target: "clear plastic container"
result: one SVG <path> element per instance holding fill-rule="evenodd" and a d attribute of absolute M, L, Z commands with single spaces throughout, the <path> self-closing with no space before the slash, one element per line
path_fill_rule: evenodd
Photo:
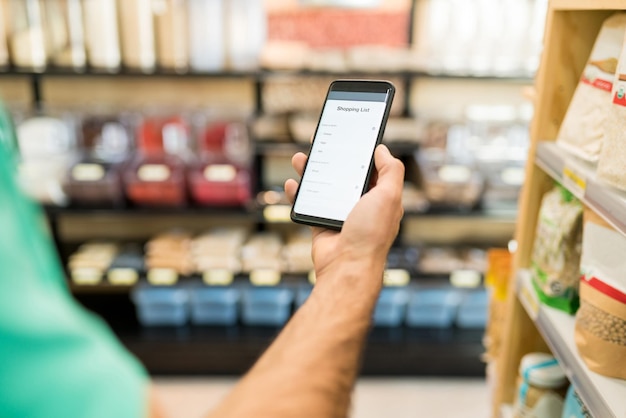
<path fill-rule="evenodd" d="M 20 122 L 17 127 L 17 135 L 21 156 L 21 160 L 19 168 L 19 179 L 24 189 L 30 196 L 44 204 L 61 205 L 67 204 L 66 185 L 67 170 L 76 158 L 74 151 L 76 141 L 73 126 L 73 119 L 65 115 L 58 117 L 52 116 L 38 116 L 27 118 Z"/>
<path fill-rule="evenodd" d="M 90 66 L 97 69 L 109 71 L 117 71 L 121 63 L 121 55 L 118 28 L 118 18 L 116 0 L 84 0 L 83 3 L 84 8 L 85 36 L 87 55 Z"/>
<path fill-rule="evenodd" d="M 252 197 L 250 149 L 249 139 L 245 123 L 239 122 L 217 122 L 209 125 L 200 137 L 198 147 L 199 155 L 188 173 L 189 188 L 195 202 L 202 205 L 221 206 L 242 206 L 248 203 Z"/>
<path fill-rule="evenodd" d="M 373 317 L 373 322 L 375 326 L 387 326 L 391 327 L 400 326 L 404 320 L 409 296 L 408 288 L 403 287 L 386 287 L 382 289 L 376 305 Z"/>
<path fill-rule="evenodd" d="M 137 316 L 140 323 L 145 326 L 181 326 L 187 323 L 190 311 L 189 306 L 189 294 L 186 289 L 179 287 L 155 287 L 146 285 L 136 287 L 133 291 L 131 296 L 136 308 Z"/>
<path fill-rule="evenodd" d="M 461 328 L 473 328 L 484 329 L 486 326 L 488 318 L 489 304 L 489 297 L 486 289 L 482 289 L 470 291 L 465 294 L 459 305 L 456 321 L 457 326 Z"/>
<path fill-rule="evenodd" d="M 201 325 L 234 325 L 237 321 L 238 317 L 240 293 L 239 290 L 233 287 L 194 287 L 190 289 L 191 311 L 191 319 L 193 323 Z"/>
<path fill-rule="evenodd" d="M 407 309 L 406 324 L 412 327 L 431 327 L 446 328 L 452 326 L 456 317 L 457 309 L 460 302 L 461 296 L 459 292 L 453 289 L 443 289 L 418 289 L 413 292 L 410 297 Z"/>
<path fill-rule="evenodd" d="M 126 0 L 118 2 L 119 10 L 119 20 L 121 39 L 122 59 L 124 66 L 128 68 L 145 72 L 149 72 L 153 71 L 156 65 L 154 18 L 152 11 L 152 0 Z"/>
<path fill-rule="evenodd" d="M 10 22 L 9 43 L 11 54 L 11 58 L 13 65 L 26 69 L 41 71 L 46 67 L 48 56 L 44 27 L 44 2 L 40 0 L 9 0 L 8 4 L 9 6 L 8 22 Z"/>
<path fill-rule="evenodd" d="M 132 159 L 124 171 L 124 184 L 127 197 L 135 204 L 141 206 L 181 207 L 185 205 L 187 196 L 186 187 L 186 166 L 183 158 L 187 151 L 189 128 L 185 121 L 180 117 L 166 118 L 157 117 L 146 119 L 138 129 L 137 140 L 138 153 Z"/>
<path fill-rule="evenodd" d="M 266 17 L 263 2 L 256 0 L 230 0 L 225 1 L 227 21 L 228 62 L 231 69 L 239 71 L 252 70 L 258 68 L 259 60 L 259 56 L 264 45 L 266 37 Z"/>
<path fill-rule="evenodd" d="M 82 6 L 80 0 L 49 0 L 45 2 L 46 20 L 46 36 L 51 63 L 59 67 L 81 70 L 85 68 L 86 64 L 85 39 L 84 35 Z"/>
<path fill-rule="evenodd" d="M 101 115 L 85 118 L 81 125 L 81 159 L 69 170 L 68 190 L 72 203 L 109 207 L 118 207 L 124 205 L 124 196 L 122 184 L 122 171 L 125 161 L 129 156 L 132 140 L 132 128 L 129 120 L 112 116 Z"/>
<path fill-rule="evenodd" d="M 242 319 L 245 324 L 250 325 L 281 326 L 286 323 L 291 314 L 291 307 L 294 297 L 293 290 L 282 287 L 248 287 L 243 290 L 242 299 Z"/>
<path fill-rule="evenodd" d="M 153 9 L 155 16 L 155 25 L 157 58 L 159 66 L 165 69 L 172 70 L 179 72 L 186 72 L 189 66 L 189 22 L 187 1 L 183 0 L 162 0 L 157 2 L 153 2 Z"/>
<path fill-rule="evenodd" d="M 224 3 L 226 1 L 220 0 L 188 0 L 190 41 L 190 66 L 192 70 L 197 71 L 217 72 L 223 70 L 225 65 Z"/>

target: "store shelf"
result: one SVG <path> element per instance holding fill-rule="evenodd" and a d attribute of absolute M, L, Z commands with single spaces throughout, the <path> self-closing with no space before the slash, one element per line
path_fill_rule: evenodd
<path fill-rule="evenodd" d="M 44 206 L 45 212 L 51 216 L 67 215 L 102 216 L 135 216 L 139 217 L 150 216 L 172 216 L 195 215 L 204 215 L 218 217 L 253 218 L 260 216 L 258 210 L 241 207 L 206 207 L 190 206 L 177 208 L 159 207 L 137 207 L 133 206 L 104 208 L 98 207 L 75 206 L 71 205 L 66 207 L 56 206 Z"/>
<path fill-rule="evenodd" d="M 284 142 L 261 141 L 257 141 L 255 145 L 255 151 L 257 155 L 278 155 L 291 156 L 297 152 L 301 152 L 308 153 L 310 145 L 306 143 Z M 419 144 L 412 142 L 393 142 L 391 143 L 385 143 L 395 157 L 405 156 L 412 156 L 419 148 Z"/>
<path fill-rule="evenodd" d="M 527 269 L 519 272 L 517 280 L 517 290 L 518 296 L 528 314 L 534 322 L 553 353 L 559 361 L 570 381 L 575 387 L 581 398 L 594 417 L 612 417 L 619 418 L 626 417 L 626 381 L 602 376 L 589 370 L 578 354 L 574 338 L 575 318 L 563 312 L 541 304 L 532 286 L 530 273 Z"/>
<path fill-rule="evenodd" d="M 626 194 L 602 183 L 595 174 L 595 167 L 591 164 L 575 157 L 559 147 L 553 142 L 540 142 L 537 146 L 535 163 L 553 178 L 562 184 L 582 201 L 593 209 L 609 223 L 618 230 L 626 235 Z"/>

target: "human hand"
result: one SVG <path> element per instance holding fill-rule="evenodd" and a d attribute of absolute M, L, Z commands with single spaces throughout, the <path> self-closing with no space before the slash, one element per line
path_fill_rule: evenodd
<path fill-rule="evenodd" d="M 354 268 L 359 271 L 373 272 L 380 280 L 385 265 L 387 254 L 399 230 L 400 221 L 403 215 L 401 200 L 404 177 L 404 166 L 399 160 L 393 157 L 386 146 L 379 145 L 374 154 L 375 168 L 370 189 L 362 196 L 348 216 L 340 232 L 317 227 L 313 227 L 313 243 L 312 256 L 318 280 L 322 280 L 327 272 L 341 271 L 347 268 Z M 292 165 L 301 177 L 307 158 L 305 154 L 297 152 L 292 159 Z M 298 184 L 295 180 L 290 179 L 285 182 L 285 192 L 293 203 Z M 372 281 L 380 286 L 381 280 Z"/>

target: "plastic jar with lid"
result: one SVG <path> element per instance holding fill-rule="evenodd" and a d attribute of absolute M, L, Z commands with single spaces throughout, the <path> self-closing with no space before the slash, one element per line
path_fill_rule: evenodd
<path fill-rule="evenodd" d="M 569 384 L 565 374 L 555 358 L 551 354 L 541 353 L 531 353 L 524 356 L 521 361 L 519 370 L 518 385 L 514 410 L 514 417 L 519 418 L 545 418 L 560 417 L 562 413 L 566 392 Z"/>
<path fill-rule="evenodd" d="M 156 47 L 157 51 L 157 58 L 159 66 L 163 68 L 180 72 L 186 72 L 189 66 L 189 37 L 188 8 L 186 0 L 153 0 L 153 10 L 155 17 Z"/>
<path fill-rule="evenodd" d="M 47 63 L 47 53 L 44 32 L 44 17 L 43 2 L 39 0 L 11 0 L 8 4 L 9 13 L 8 11 L 7 21 L 10 25 L 9 32 L 9 43 L 11 54 L 11 58 L 14 65 L 18 67 L 40 71 L 44 69 Z"/>
<path fill-rule="evenodd" d="M 86 66 L 86 59 L 82 6 L 80 0 L 48 0 L 45 5 L 46 40 L 51 62 L 56 66 L 81 70 Z"/>
<path fill-rule="evenodd" d="M 152 10 L 152 0 L 125 0 L 118 2 L 120 10 L 119 11 L 121 36 L 122 58 L 124 66 L 136 70 L 140 70 L 146 72 L 150 72 L 154 70 L 156 63 L 154 22 Z"/>
<path fill-rule="evenodd" d="M 196 71 L 211 71 L 216 72 L 224 69 L 225 61 L 224 10 L 224 0 L 192 0 L 188 2 L 189 11 L 190 55 L 190 67 Z"/>
<path fill-rule="evenodd" d="M 121 61 L 121 56 L 118 29 L 117 11 L 116 0 L 84 0 L 83 4 L 84 8 L 85 36 L 88 61 L 91 66 L 97 69 L 111 71 L 115 71 L 119 69 Z"/>

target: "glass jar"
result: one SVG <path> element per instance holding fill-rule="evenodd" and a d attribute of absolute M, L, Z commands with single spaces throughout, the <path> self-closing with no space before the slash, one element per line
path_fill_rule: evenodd
<path fill-rule="evenodd" d="M 155 17 L 156 45 L 157 49 L 158 65 L 163 68 L 180 72 L 186 72 L 189 66 L 189 41 L 187 5 L 185 0 L 153 0 L 153 9 Z"/>
<path fill-rule="evenodd" d="M 242 71 L 256 69 L 258 66 L 259 56 L 264 45 L 266 36 L 266 17 L 263 3 L 256 0 L 228 0 L 226 3 L 228 53 L 230 68 L 234 70 Z"/>
<path fill-rule="evenodd" d="M 544 353 L 529 353 L 522 358 L 519 369 L 518 388 L 514 408 L 514 417 L 519 418 L 542 418 L 561 417 L 566 393 L 568 386 L 568 381 L 563 371 L 557 361 L 552 355 Z"/>
<path fill-rule="evenodd" d="M 118 207 L 124 205 L 124 197 L 121 178 L 124 162 L 128 157 L 131 146 L 131 124 L 128 118 L 105 115 L 94 115 L 84 119 L 81 125 L 80 139 L 81 145 L 81 156 L 78 162 L 69 169 L 68 184 L 68 193 L 72 202 L 81 205 L 105 207 Z"/>
<path fill-rule="evenodd" d="M 180 207 L 185 206 L 187 194 L 186 192 L 185 159 L 188 145 L 189 129 L 186 123 L 182 118 L 176 117 L 164 118 L 156 117 L 144 120 L 137 132 L 137 154 L 130 162 L 124 171 L 124 186 L 128 199 L 139 206 Z"/>
<path fill-rule="evenodd" d="M 45 68 L 48 58 L 44 33 L 44 14 L 42 1 L 38 0 L 12 0 L 8 3 L 10 11 L 8 15 L 10 24 L 9 42 L 11 53 L 11 58 L 14 65 L 26 69 L 41 71 Z"/>
<path fill-rule="evenodd" d="M 53 64 L 60 67 L 82 70 L 86 64 L 86 59 L 82 8 L 80 0 L 48 0 L 46 3 L 46 31 L 48 46 L 50 53 L 50 59 Z"/>
<path fill-rule="evenodd" d="M 115 71 L 119 69 L 121 61 L 120 45 L 119 40 L 116 0 L 84 0 L 83 4 L 84 8 L 84 17 L 85 37 L 88 61 L 91 66 L 98 69 L 110 71 Z"/>
<path fill-rule="evenodd" d="M 156 64 L 154 23 L 152 11 L 152 0 L 125 0 L 118 2 L 120 10 L 119 11 L 121 36 L 122 57 L 124 66 L 136 70 L 140 70 L 144 72 L 150 72 L 154 70 Z"/>
<path fill-rule="evenodd" d="M 189 11 L 190 51 L 190 67 L 196 71 L 218 71 L 223 70 L 225 62 L 224 17 L 224 2 L 221 0 L 193 0 L 188 2 Z"/>

